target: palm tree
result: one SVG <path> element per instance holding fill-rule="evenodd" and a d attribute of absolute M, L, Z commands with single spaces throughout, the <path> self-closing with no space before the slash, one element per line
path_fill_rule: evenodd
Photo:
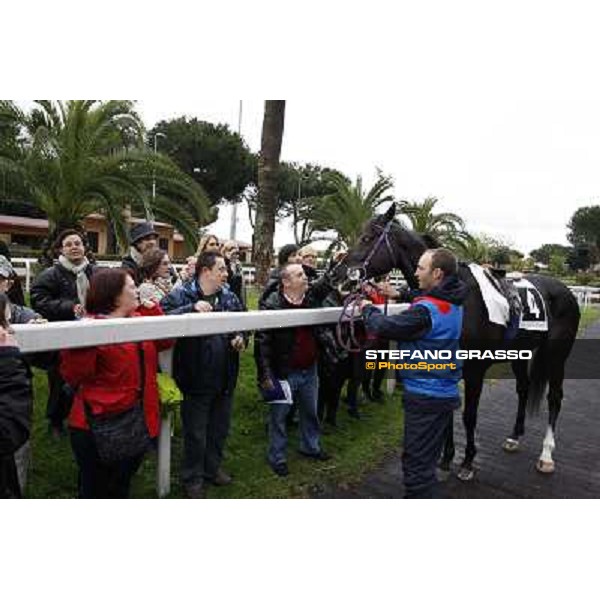
<path fill-rule="evenodd" d="M 461 217 L 454 213 L 448 212 L 434 214 L 434 209 L 439 199 L 433 197 L 429 197 L 420 202 L 416 202 L 400 201 L 398 204 L 399 212 L 407 218 L 413 230 L 422 235 L 428 235 L 434 238 L 442 245 L 449 245 L 464 238 L 465 234 L 465 224 Z"/>
<path fill-rule="evenodd" d="M 365 223 L 375 215 L 379 207 L 386 202 L 393 201 L 393 196 L 388 193 L 393 186 L 392 178 L 378 171 L 378 178 L 374 185 L 366 192 L 363 188 L 362 178 L 358 177 L 355 184 L 350 183 L 341 173 L 332 172 L 327 181 L 334 187 L 335 191 L 325 196 L 313 199 L 313 208 L 311 212 L 311 221 L 312 230 L 324 232 L 335 230 L 336 234 L 334 238 L 325 236 L 321 239 L 332 239 L 331 248 L 345 244 L 349 247 L 354 245 L 358 239 Z"/>
<path fill-rule="evenodd" d="M 143 124 L 131 101 L 117 100 L 106 101 L 86 100 L 58 101 L 38 100 L 28 115 L 12 101 L 0 101 L 0 121 L 18 124 L 23 138 L 18 155 L 0 154 L 0 169 L 22 180 L 26 200 L 30 200 L 46 213 L 50 224 L 50 243 L 61 229 L 79 226 L 84 217 L 93 212 L 101 212 L 112 225 L 119 241 L 125 247 L 127 238 L 127 220 L 124 214 L 130 210 L 135 214 L 151 213 L 175 226 L 183 235 L 190 250 L 196 247 L 198 226 L 210 220 L 209 202 L 202 188 L 190 177 L 186 175 L 166 156 L 152 152 L 145 144 Z M 154 200 L 150 195 L 152 180 L 156 181 L 158 192 Z"/>
<path fill-rule="evenodd" d="M 474 262 L 480 264 L 489 263 L 492 248 L 489 242 L 485 236 L 480 236 L 472 235 L 467 232 L 461 232 L 460 236 L 457 235 L 448 245 L 451 250 L 461 259 L 468 262 Z"/>
<path fill-rule="evenodd" d="M 277 208 L 277 188 L 280 157 L 283 136 L 285 112 L 285 101 L 279 100 L 266 100 L 265 106 L 258 171 L 258 197 L 253 240 L 253 256 L 257 271 L 256 276 L 258 284 L 264 285 L 267 280 L 273 256 L 273 241 Z"/>

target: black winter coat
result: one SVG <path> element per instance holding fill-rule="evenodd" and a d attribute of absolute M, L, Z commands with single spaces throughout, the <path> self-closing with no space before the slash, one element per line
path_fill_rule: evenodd
<path fill-rule="evenodd" d="M 236 385 L 239 368 L 239 354 L 231 346 L 231 340 L 235 337 L 234 333 L 193 337 L 182 337 L 177 340 L 173 356 L 173 376 L 180 390 L 185 394 L 212 393 L 232 393 Z M 160 304 L 166 315 L 173 315 L 193 313 L 195 303 L 203 298 L 203 293 L 194 280 L 176 288 L 161 300 Z M 225 286 L 217 295 L 217 299 L 212 312 L 240 312 L 244 310 L 238 298 Z"/>
<path fill-rule="evenodd" d="M 129 272 L 135 283 L 137 287 L 142 283 L 143 277 L 139 266 L 132 257 L 131 255 L 126 255 L 122 260 L 121 268 L 126 270 Z"/>
<path fill-rule="evenodd" d="M 225 261 L 228 273 L 228 284 L 230 289 L 238 298 L 243 305 L 245 305 L 243 295 L 243 276 L 242 272 L 240 268 L 233 269 L 230 260 L 226 258 Z"/>
<path fill-rule="evenodd" d="M 267 376 L 279 379 L 286 379 L 290 371 L 290 362 L 295 342 L 296 328 L 279 328 L 268 330 L 260 330 L 255 333 L 255 339 L 254 352 L 259 385 Z M 321 359 L 326 359 L 328 363 L 336 364 L 342 357 L 333 333 L 329 326 L 314 326 L 313 331 L 319 349 Z M 260 306 L 260 310 L 279 310 L 292 308 L 279 290 L 270 294 Z M 315 289 L 309 289 L 302 308 L 318 308 L 323 306 L 323 287 Z"/>
<path fill-rule="evenodd" d="M 73 310 L 75 305 L 80 303 L 77 292 L 76 275 L 58 263 L 43 271 L 36 279 L 31 288 L 31 305 L 34 310 L 50 321 L 61 321 L 76 320 Z M 85 272 L 89 280 L 91 278 L 97 267 L 89 264 Z"/>
<path fill-rule="evenodd" d="M 29 438 L 32 419 L 33 396 L 31 380 L 31 372 L 19 349 L 14 347 L 0 347 L 0 498 L 20 497 L 20 492 L 16 469 L 13 456 L 15 451 L 23 445 Z"/>

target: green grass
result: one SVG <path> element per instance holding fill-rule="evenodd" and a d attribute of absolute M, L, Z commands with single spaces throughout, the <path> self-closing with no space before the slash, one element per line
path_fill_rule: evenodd
<path fill-rule="evenodd" d="M 581 333 L 591 324 L 600 318 L 600 306 L 590 305 L 586 307 L 581 307 L 581 317 L 579 325 L 578 332 Z"/>
<path fill-rule="evenodd" d="M 265 427 L 267 408 L 262 402 L 255 384 L 255 369 L 252 353 L 250 348 L 243 354 L 240 377 L 236 391 L 232 427 L 227 445 L 224 469 L 234 476 L 234 484 L 225 488 L 209 488 L 208 496 L 215 498 L 268 498 L 307 497 L 315 490 L 334 484 L 347 484 L 357 480 L 367 471 L 373 467 L 390 451 L 397 448 L 401 440 L 402 418 L 400 397 L 398 392 L 382 405 L 366 403 L 360 406 L 365 419 L 357 422 L 348 416 L 342 402 L 338 415 L 339 426 L 336 431 L 322 437 L 323 448 L 333 455 L 332 461 L 318 463 L 303 459 L 297 455 L 297 431 L 291 431 L 288 451 L 289 477 L 282 479 L 273 474 L 266 462 L 267 437 Z M 47 392 L 46 375 L 42 372 L 36 372 L 34 381 L 36 397 L 32 442 L 33 460 L 25 496 L 32 498 L 67 498 L 76 496 L 76 469 L 68 438 L 56 441 L 48 436 L 44 417 Z M 134 479 L 132 494 L 133 498 L 155 498 L 156 456 L 150 453 Z M 172 497 L 183 497 L 179 482 L 179 467 L 181 452 L 180 424 L 177 417 L 172 453 Z"/>

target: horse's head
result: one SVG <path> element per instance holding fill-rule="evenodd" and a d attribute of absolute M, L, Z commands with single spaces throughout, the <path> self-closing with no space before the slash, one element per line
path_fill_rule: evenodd
<path fill-rule="evenodd" d="M 412 231 L 407 229 L 394 219 L 395 213 L 394 203 L 384 214 L 375 217 L 366 223 L 359 239 L 355 246 L 349 250 L 346 262 L 349 278 L 366 279 L 389 273 L 393 268 L 399 268 L 410 286 L 418 289 L 418 281 L 415 275 L 415 270 L 419 259 L 428 246 L 421 236 Z"/>

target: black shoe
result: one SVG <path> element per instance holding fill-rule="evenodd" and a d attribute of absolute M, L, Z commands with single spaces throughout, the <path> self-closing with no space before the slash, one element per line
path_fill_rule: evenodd
<path fill-rule="evenodd" d="M 361 416 L 358 410 L 354 408 L 350 408 L 352 409 L 348 409 L 348 413 L 350 417 L 355 419 L 360 420 L 361 418 Z"/>
<path fill-rule="evenodd" d="M 287 463 L 283 462 L 284 463 L 279 463 L 271 466 L 272 469 L 275 474 L 280 477 L 287 477 L 289 473 L 289 469 L 288 468 Z"/>
<path fill-rule="evenodd" d="M 331 455 L 324 451 L 325 450 L 321 450 L 317 453 L 307 453 L 302 451 L 298 451 L 300 455 L 306 458 L 318 461 L 327 461 L 331 459 Z"/>

